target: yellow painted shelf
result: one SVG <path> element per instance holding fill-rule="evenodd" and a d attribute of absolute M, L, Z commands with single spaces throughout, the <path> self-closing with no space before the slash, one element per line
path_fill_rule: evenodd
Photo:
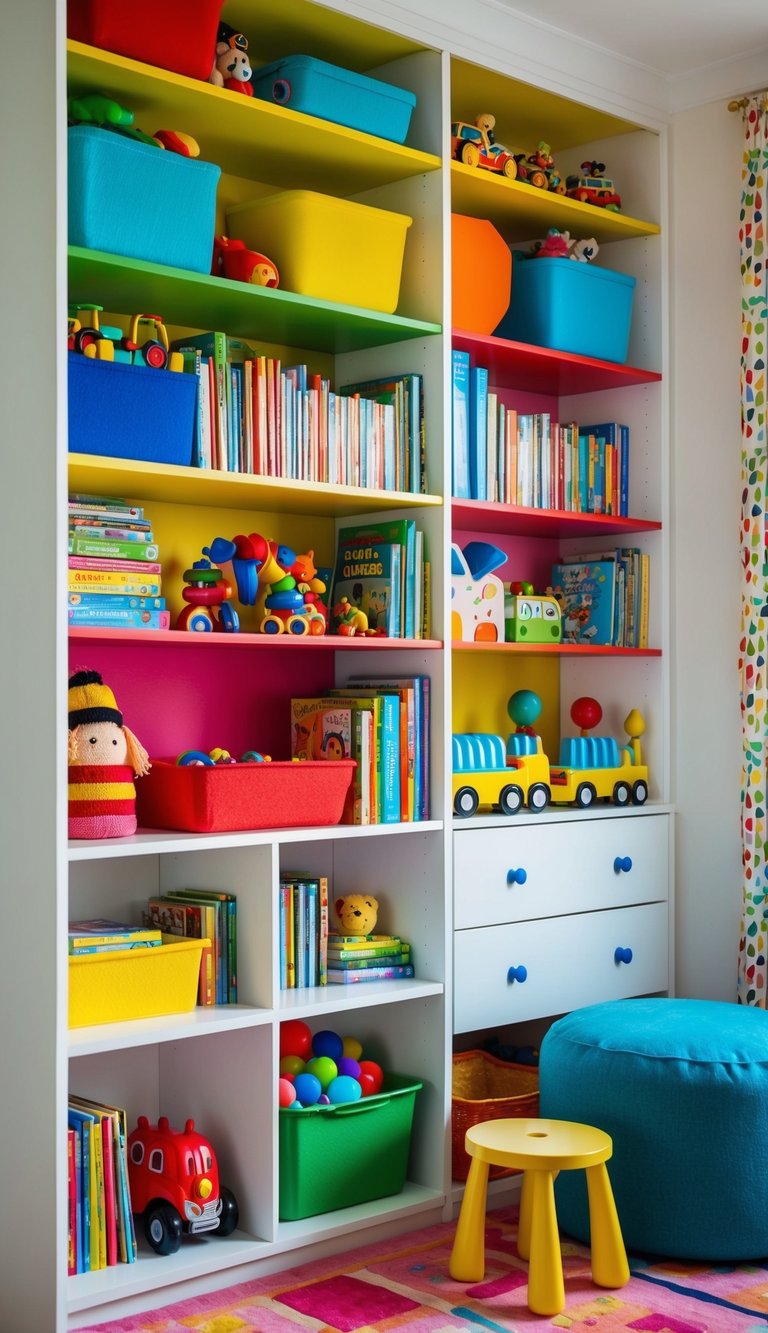
<path fill-rule="evenodd" d="M 221 508 L 332 516 L 343 516 L 390 509 L 436 507 L 443 505 L 441 496 L 368 489 L 223 472 L 91 455 L 71 454 L 69 458 L 69 487 L 74 493 L 120 495 L 133 499 Z"/>
<path fill-rule="evenodd" d="M 544 233 L 551 227 L 592 235 L 602 244 L 611 241 L 655 235 L 661 230 L 658 225 L 540 189 L 516 180 L 508 180 L 483 169 L 474 168 L 458 162 L 451 162 L 451 188 L 452 210 L 458 213 L 490 219 L 508 241 L 525 240 Z"/>
<path fill-rule="evenodd" d="M 199 142 L 203 159 L 217 163 L 223 171 L 243 178 L 290 188 L 314 189 L 341 196 L 439 169 L 441 158 L 255 98 L 251 98 L 74 41 L 68 41 L 68 78 L 70 95 L 98 92 L 110 95 L 135 112 L 135 123 L 148 134 L 169 126 L 192 134 Z"/>
<path fill-rule="evenodd" d="M 339 12 L 324 8 L 313 0 L 280 0 L 266 5 L 262 0 L 225 0 L 222 19 L 245 33 L 250 43 L 249 52 L 256 64 L 267 63 L 282 56 L 303 52 L 358 72 L 367 72 L 379 66 L 425 49 L 422 44 L 351 16 L 343 10 Z"/>

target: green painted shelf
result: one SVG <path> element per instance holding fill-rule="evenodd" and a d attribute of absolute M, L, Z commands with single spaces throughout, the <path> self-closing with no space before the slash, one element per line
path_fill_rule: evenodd
<path fill-rule="evenodd" d="M 333 353 L 351 351 L 412 339 L 421 339 L 441 332 L 441 325 L 310 298 L 278 289 L 268 289 L 79 247 L 69 247 L 69 300 L 74 303 L 93 301 L 95 293 L 102 307 L 115 313 L 130 314 L 140 311 L 159 311 L 167 323 L 206 329 L 223 329 L 231 335 Z"/>

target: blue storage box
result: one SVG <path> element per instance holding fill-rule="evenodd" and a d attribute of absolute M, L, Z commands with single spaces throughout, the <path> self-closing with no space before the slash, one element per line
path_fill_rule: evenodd
<path fill-rule="evenodd" d="M 301 112 L 399 143 L 404 143 L 417 96 L 409 91 L 305 55 L 286 57 L 254 70 L 252 82 L 255 95 L 261 99 L 275 102 Z"/>
<path fill-rule="evenodd" d="M 74 452 L 180 465 L 191 465 L 198 379 L 191 374 L 89 359 L 77 353 L 69 353 L 68 360 L 69 399 L 69 451 Z"/>
<path fill-rule="evenodd" d="M 153 147 L 94 126 L 78 125 L 68 129 L 68 215 L 70 244 L 204 273 L 211 272 L 217 186 L 221 172 L 218 166 Z"/>
<path fill-rule="evenodd" d="M 636 281 L 634 277 L 607 270 L 596 265 L 563 258 L 519 258 L 514 252 L 510 307 L 495 331 L 496 335 L 508 339 L 591 357 L 622 363 L 627 357 L 633 299 Z"/>

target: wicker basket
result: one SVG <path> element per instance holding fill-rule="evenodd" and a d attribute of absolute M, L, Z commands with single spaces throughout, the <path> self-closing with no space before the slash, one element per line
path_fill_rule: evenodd
<path fill-rule="evenodd" d="M 452 1175 L 455 1180 L 467 1179 L 471 1159 L 464 1148 L 466 1130 L 483 1121 L 506 1118 L 538 1117 L 539 1099 L 539 1073 L 536 1067 L 503 1061 L 480 1049 L 453 1055 L 452 1082 Z M 490 1167 L 491 1179 L 516 1173 L 511 1169 Z"/>

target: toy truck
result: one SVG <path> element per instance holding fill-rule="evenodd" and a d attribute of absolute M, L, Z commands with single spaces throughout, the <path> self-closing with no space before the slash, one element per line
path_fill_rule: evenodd
<path fill-rule="evenodd" d="M 181 1245 L 182 1235 L 216 1231 L 219 1236 L 227 1236 L 235 1230 L 239 1217 L 238 1205 L 231 1191 L 220 1186 L 217 1163 L 211 1143 L 196 1130 L 192 1119 L 187 1119 L 183 1132 L 171 1128 L 167 1117 L 161 1116 L 156 1126 L 150 1124 L 146 1116 L 139 1116 L 138 1123 L 128 1138 L 128 1166 L 132 1210 L 143 1215 L 144 1237 L 157 1254 L 166 1255 L 174 1254 Z"/>

